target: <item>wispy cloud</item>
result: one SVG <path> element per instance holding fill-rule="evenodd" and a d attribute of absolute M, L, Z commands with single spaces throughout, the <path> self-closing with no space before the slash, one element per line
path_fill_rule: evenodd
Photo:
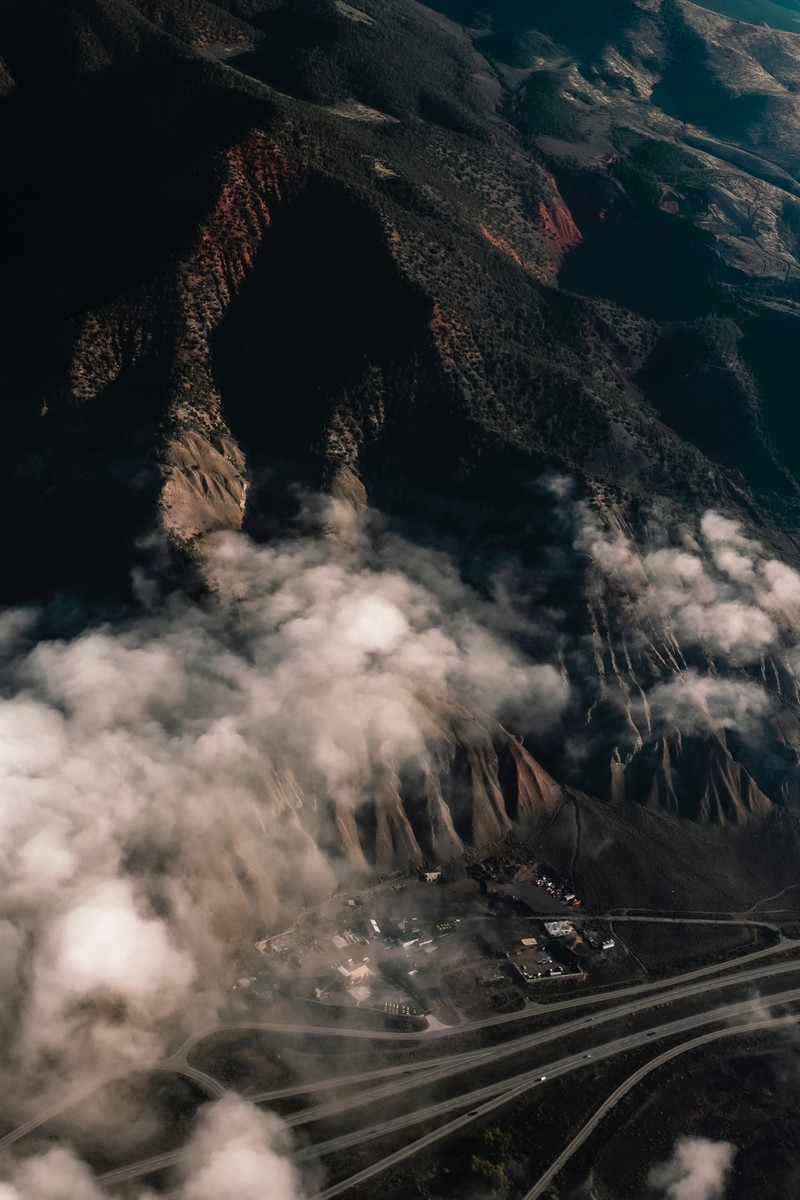
<path fill-rule="evenodd" d="M 651 719 L 674 724 L 688 732 L 735 728 L 752 734 L 772 709 L 774 697 L 764 680 L 764 662 L 773 657 L 791 679 L 798 661 L 796 629 L 800 613 L 800 572 L 767 554 L 760 542 L 746 536 L 740 522 L 710 509 L 694 525 L 664 518 L 650 522 L 646 532 L 636 537 L 622 523 L 605 520 L 584 502 L 576 506 L 576 548 L 589 562 L 588 602 L 601 608 L 610 653 L 620 653 L 615 662 L 624 685 L 634 682 L 642 693 L 633 698 L 632 716 L 649 732 Z M 633 654 L 644 664 L 635 680 L 632 668 L 624 675 Z M 609 608 L 617 613 L 617 626 L 605 619 Z"/>

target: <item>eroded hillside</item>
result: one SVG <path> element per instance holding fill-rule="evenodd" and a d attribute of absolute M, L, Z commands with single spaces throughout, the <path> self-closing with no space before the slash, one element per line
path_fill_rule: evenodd
<path fill-rule="evenodd" d="M 569 871 L 585 869 L 566 820 L 573 806 L 604 804 L 623 830 L 653 820 L 665 834 L 654 853 L 672 877 L 702 828 L 736 827 L 730 854 L 748 854 L 748 831 L 795 837 L 799 758 L 794 601 L 800 444 L 794 413 L 800 230 L 800 48 L 793 34 L 741 24 L 679 0 L 625 0 L 608 12 L 594 4 L 439 2 L 431 9 L 403 0 L 206 3 L 74 0 L 41 29 L 29 6 L 0 16 L 0 119 L 8 166 L 0 192 L 2 271 L 0 345 L 5 503 L 3 601 L 38 607 L 45 632 L 72 635 L 101 618 L 132 619 L 150 595 L 142 573 L 198 599 L 209 592 L 208 538 L 233 530 L 266 547 L 302 524 L 311 493 L 357 513 L 377 508 L 411 543 L 444 552 L 476 593 L 514 613 L 503 634 L 531 661 L 547 664 L 568 695 L 553 721 L 517 708 L 510 724 L 492 704 L 442 695 L 425 711 L 425 769 L 393 766 L 343 797 L 309 791 L 288 769 L 281 794 L 301 832 L 363 872 L 445 859 L 519 826 L 551 828 Z M 702 534 L 709 513 L 728 522 L 727 542 Z"/>

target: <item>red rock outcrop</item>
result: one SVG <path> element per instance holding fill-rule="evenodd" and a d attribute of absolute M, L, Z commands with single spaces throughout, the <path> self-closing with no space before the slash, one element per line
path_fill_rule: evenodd
<path fill-rule="evenodd" d="M 556 203 L 547 204 L 542 200 L 539 205 L 539 213 L 545 237 L 554 242 L 560 252 L 565 252 L 581 242 L 582 236 L 571 214 L 565 205 Z"/>
<path fill-rule="evenodd" d="M 487 241 L 509 258 L 518 266 L 532 274 L 538 274 L 537 265 L 529 260 L 523 258 L 513 246 L 505 239 L 491 232 L 484 223 L 480 223 L 479 228 L 481 233 Z"/>

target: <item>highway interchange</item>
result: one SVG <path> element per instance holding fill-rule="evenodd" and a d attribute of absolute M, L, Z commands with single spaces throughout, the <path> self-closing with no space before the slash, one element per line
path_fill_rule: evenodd
<path fill-rule="evenodd" d="M 298 1129 L 361 1111 L 363 1119 L 338 1136 L 315 1138 L 307 1131 L 305 1144 L 295 1151 L 295 1161 L 319 1160 L 438 1121 L 443 1122 L 347 1177 L 331 1183 L 317 1198 L 329 1200 L 407 1160 L 551 1080 L 633 1051 L 669 1039 L 674 1044 L 661 1048 L 612 1093 L 532 1186 L 524 1200 L 536 1200 L 611 1109 L 645 1075 L 676 1056 L 707 1043 L 745 1032 L 796 1023 L 800 1017 L 774 1011 L 800 1002 L 800 940 L 785 939 L 777 946 L 658 981 L 542 1005 L 530 1004 L 521 1011 L 445 1027 L 403 1033 L 324 1026 L 280 1020 L 213 1025 L 196 1032 L 167 1057 L 134 1067 L 127 1066 L 69 1095 L 0 1138 L 1 1152 L 106 1084 L 143 1071 L 171 1072 L 193 1081 L 213 1100 L 227 1091 L 217 1079 L 188 1061 L 192 1050 L 205 1039 L 228 1031 L 248 1030 L 334 1039 L 361 1039 L 406 1049 L 431 1047 L 425 1058 L 297 1083 L 246 1097 L 262 1105 L 292 1097 L 308 1102 L 284 1120 Z M 99 1175 L 98 1181 L 109 1188 L 180 1164 L 186 1151 L 172 1150 Z M 512 1036 L 494 1045 L 447 1052 L 452 1038 L 499 1028 Z M 730 998 L 720 995 L 733 988 L 754 988 L 793 974 L 798 984 L 773 993 Z M 619 1023 L 652 1010 L 652 1019 L 640 1030 L 619 1029 Z M 426 1095 L 426 1088 L 454 1081 L 454 1091 L 441 1099 Z M 545 1017 L 548 1026 L 513 1036 L 519 1021 L 533 1022 Z M 677 1016 L 674 1005 L 689 999 L 698 1010 Z M 552 1046 L 580 1034 L 580 1049 Z M 476 1074 L 491 1067 L 486 1082 L 478 1083 Z M 382 1116 L 388 1103 L 394 1111 Z"/>

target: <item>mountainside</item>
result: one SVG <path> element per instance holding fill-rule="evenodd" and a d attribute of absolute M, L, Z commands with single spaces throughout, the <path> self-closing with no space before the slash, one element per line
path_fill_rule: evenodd
<path fill-rule="evenodd" d="M 430 592 L 408 611 L 457 612 L 474 601 L 489 633 L 549 673 L 543 708 L 501 667 L 464 686 L 430 679 L 438 616 L 403 666 L 420 697 L 414 752 L 378 737 L 345 780 L 332 766 L 303 781 L 306 749 L 287 756 L 278 785 L 265 768 L 251 785 L 341 869 L 389 871 L 446 859 L 520 827 L 538 833 L 563 870 L 597 888 L 601 864 L 652 856 L 666 890 L 719 835 L 737 899 L 751 901 L 792 869 L 752 844 L 794 844 L 799 824 L 800 423 L 795 419 L 800 291 L 800 40 L 787 29 L 752 26 L 682 0 L 493 1 L 333 0 L 68 0 L 54 16 L 38 5 L 8 5 L 0 16 L 0 121 L 7 164 L 0 190 L 0 349 L 3 605 L 30 614 L 40 639 L 79 638 L 99 626 L 126 631 L 155 607 L 214 604 L 218 540 L 231 531 L 280 558 L 288 539 L 380 514 L 395 541 L 368 549 L 354 576 L 404 574 L 418 549 L 430 556 L 413 577 Z M 256 863 L 233 873 L 228 891 L 263 923 L 278 892 Z M 617 893 L 647 904 L 653 874 L 629 861 Z M 482 656 L 487 643 L 459 628 L 451 636 L 468 661 Z M 563 823 L 574 806 L 594 832 L 580 847 Z M 181 736 L 195 736 L 195 713 L 176 702 Z M 616 849 L 605 850 L 596 813 L 606 812 Z"/>

